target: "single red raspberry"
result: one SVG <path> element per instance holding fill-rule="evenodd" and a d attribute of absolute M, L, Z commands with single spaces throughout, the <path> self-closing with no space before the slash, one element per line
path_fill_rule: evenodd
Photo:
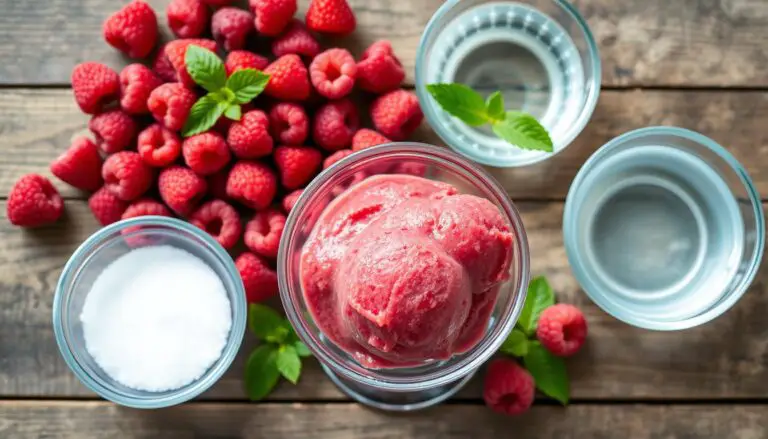
<path fill-rule="evenodd" d="M 154 10 L 145 2 L 138 0 L 134 0 L 107 18 L 103 26 L 104 37 L 108 44 L 125 53 L 132 58 L 144 58 L 153 50 L 158 38 L 158 27 L 157 20 Z"/>
<path fill-rule="evenodd" d="M 7 200 L 7 216 L 12 225 L 24 227 L 35 227 L 53 223 L 61 217 L 64 207 L 63 199 L 48 179 L 37 174 L 28 174 L 21 177 L 12 187 Z"/>
<path fill-rule="evenodd" d="M 245 205 L 254 209 L 263 209 L 270 205 L 277 191 L 277 178 L 272 170 L 267 166 L 259 162 L 243 160 L 236 163 L 232 168 L 228 176 L 226 190 L 228 197 L 238 201 Z"/>
<path fill-rule="evenodd" d="M 329 151 L 334 151 L 346 148 L 350 146 L 352 138 L 359 126 L 359 117 L 355 106 L 349 99 L 342 99 L 342 100 L 329 102 L 322 107 L 315 113 L 312 130 L 313 134 L 313 138 L 317 145 Z"/>
<path fill-rule="evenodd" d="M 169 27 L 178 38 L 195 38 L 201 36 L 206 30 L 210 15 L 208 8 L 204 2 L 200 0 L 172 0 L 168 5 L 166 9 L 167 22 Z"/>
<path fill-rule="evenodd" d="M 191 109 L 197 99 L 196 94 L 179 83 L 167 83 L 158 87 L 151 93 L 147 102 L 148 108 L 156 120 L 171 130 L 178 131 L 182 129 L 185 124 Z"/>
<path fill-rule="evenodd" d="M 238 242 L 242 233 L 242 227 L 238 213 L 232 206 L 221 200 L 212 200 L 199 207 L 190 217 L 190 223 L 205 231 L 215 238 L 225 249 L 230 249 Z"/>
<path fill-rule="evenodd" d="M 344 150 L 339 150 L 334 153 L 326 158 L 323 162 L 323 169 L 326 169 L 341 160 L 352 154 L 354 151 L 350 149 L 342 149 Z"/>
<path fill-rule="evenodd" d="M 242 115 L 240 120 L 232 123 L 228 131 L 227 138 L 227 143 L 236 157 L 241 158 L 258 158 L 271 154 L 273 147 L 273 140 L 269 133 L 269 121 L 265 113 L 260 110 L 252 110 Z"/>
<path fill-rule="evenodd" d="M 304 109 L 300 105 L 293 103 L 278 103 L 272 109 L 269 115 L 271 132 L 274 139 L 281 143 L 289 145 L 300 145 L 304 143 L 307 137 L 309 129 L 309 119 Z"/>
<path fill-rule="evenodd" d="M 415 94 L 409 91 L 399 89 L 380 96 L 371 104 L 371 116 L 376 129 L 384 135 L 394 140 L 403 140 L 413 132 L 420 124 L 423 118 L 423 114 L 417 98 Z"/>
<path fill-rule="evenodd" d="M 195 45 L 216 53 L 216 45 L 215 41 L 207 39 L 199 39 L 191 38 L 189 39 L 182 39 L 171 41 L 165 45 L 165 52 L 169 60 L 173 66 L 177 76 L 177 80 L 187 87 L 192 88 L 196 87 L 196 83 L 189 74 L 186 69 L 185 56 L 187 48 L 191 45 Z"/>
<path fill-rule="evenodd" d="M 293 19 L 288 26 L 285 32 L 273 41 L 272 46 L 272 52 L 277 57 L 289 54 L 295 54 L 311 59 L 318 55 L 321 50 L 321 46 L 300 20 Z"/>
<path fill-rule="evenodd" d="M 97 221 L 103 226 L 111 224 L 120 220 L 124 212 L 128 206 L 127 202 L 122 200 L 116 196 L 106 187 L 103 187 L 92 194 L 88 201 L 89 207 Z"/>
<path fill-rule="evenodd" d="M 118 100 L 120 91 L 120 79 L 117 73 L 112 69 L 103 64 L 95 62 L 84 62 L 75 66 L 71 75 L 71 81 L 75 99 L 78 105 L 83 112 L 89 114 L 95 114 L 102 110 L 114 101 Z"/>
<path fill-rule="evenodd" d="M 90 119 L 88 126 L 96 139 L 96 143 L 105 153 L 110 154 L 124 150 L 132 144 L 136 136 L 137 130 L 137 125 L 133 118 L 122 110 L 111 110 L 94 116 Z"/>
<path fill-rule="evenodd" d="M 486 405 L 496 412 L 509 415 L 518 415 L 527 411 L 533 403 L 535 394 L 535 385 L 534 380 L 530 373 L 513 360 L 507 359 L 495 359 L 489 365 L 485 377 L 483 395 Z"/>
<path fill-rule="evenodd" d="M 229 162 L 231 155 L 228 147 L 223 137 L 219 134 L 211 131 L 207 131 L 187 138 L 183 141 L 182 150 L 185 162 L 193 171 L 200 175 L 210 175 L 220 170 Z"/>
<path fill-rule="evenodd" d="M 270 75 L 270 80 L 265 89 L 265 94 L 281 100 L 297 101 L 306 100 L 310 94 L 310 83 L 307 70 L 299 56 L 294 54 L 289 54 L 281 57 L 276 60 L 267 67 L 263 72 Z"/>
<path fill-rule="evenodd" d="M 152 65 L 152 69 L 156 76 L 160 78 L 164 82 L 175 82 L 177 79 L 176 71 L 165 53 L 165 43 L 156 52 Z"/>
<path fill-rule="evenodd" d="M 314 58 L 309 68 L 311 82 L 320 95 L 330 99 L 338 99 L 348 95 L 352 91 L 357 73 L 357 65 L 352 55 L 346 49 L 334 48 L 321 53 Z"/>
<path fill-rule="evenodd" d="M 191 170 L 182 166 L 172 166 L 161 171 L 158 180 L 158 189 L 161 197 L 168 207 L 181 216 L 187 216 L 196 208 L 205 195 L 207 190 L 207 184 L 204 179 Z"/>
<path fill-rule="evenodd" d="M 255 16 L 255 26 L 258 32 L 267 36 L 277 36 L 283 31 L 290 22 L 297 10 L 297 0 L 248 0 L 251 10 Z"/>
<path fill-rule="evenodd" d="M 79 189 L 92 192 L 97 190 L 102 186 L 103 182 L 101 175 L 102 160 L 98 148 L 95 143 L 85 136 L 80 136 L 74 139 L 68 150 L 63 153 L 51 163 L 50 167 L 51 173 L 61 180 Z"/>
<path fill-rule="evenodd" d="M 418 162 L 414 161 L 407 161 L 405 162 L 399 163 L 394 166 L 393 167 L 390 172 L 394 174 L 404 174 L 416 176 L 421 177 L 425 177 L 427 170 L 427 166 L 423 163 Z"/>
<path fill-rule="evenodd" d="M 142 198 L 132 202 L 123 213 L 121 219 L 126 219 L 144 216 L 162 216 L 171 217 L 172 215 L 166 206 L 155 200 L 148 198 Z"/>
<path fill-rule="evenodd" d="M 277 276 L 274 270 L 270 268 L 266 261 L 260 257 L 252 253 L 244 252 L 235 260 L 235 264 L 240 274 L 245 288 L 246 298 L 248 303 L 253 303 L 260 302 L 275 296 L 278 292 L 278 285 Z"/>
<path fill-rule="evenodd" d="M 149 96 L 152 91 L 164 82 L 149 68 L 141 64 L 130 64 L 123 69 L 120 74 L 121 95 L 120 102 L 121 108 L 126 112 L 132 114 L 144 114 L 148 113 L 147 102 Z"/>
<path fill-rule="evenodd" d="M 229 169 L 225 168 L 215 173 L 210 175 L 206 178 L 208 189 L 208 191 L 213 198 L 222 199 L 227 199 L 228 197 L 226 190 L 227 181 L 229 174 Z"/>
<path fill-rule="evenodd" d="M 286 189 L 293 190 L 305 185 L 317 174 L 323 160 L 320 152 L 314 148 L 301 146 L 280 146 L 275 150 L 274 159 L 280 174 L 281 183 Z"/>
<path fill-rule="evenodd" d="M 270 64 L 268 59 L 252 52 L 245 50 L 233 50 L 227 54 L 225 65 L 227 75 L 231 75 L 235 71 L 240 69 L 249 68 L 259 70 L 263 70 Z"/>
<path fill-rule="evenodd" d="M 212 33 L 217 43 L 227 51 L 242 49 L 245 46 L 247 38 L 253 30 L 253 23 L 254 17 L 250 12 L 234 7 L 224 7 L 214 12 L 212 20 Z"/>
<path fill-rule="evenodd" d="M 215 7 L 219 7 L 226 6 L 231 4 L 235 1 L 233 0 L 201 0 L 205 3 L 210 6 Z"/>
<path fill-rule="evenodd" d="M 390 143 L 391 140 L 377 132 L 370 129 L 363 128 L 357 131 L 352 138 L 352 150 L 357 151 L 381 144 Z"/>
<path fill-rule="evenodd" d="M 356 27 L 356 19 L 352 10 L 346 0 L 311 0 L 306 14 L 305 21 L 308 28 L 321 33 L 334 34 L 340 36 L 346 35 L 352 33 Z"/>
<path fill-rule="evenodd" d="M 247 247 L 256 254 L 273 259 L 277 257 L 278 250 L 281 236 L 283 232 L 286 220 L 286 216 L 281 212 L 273 208 L 256 213 L 252 219 L 247 224 L 245 228 L 244 240 Z"/>
<path fill-rule="evenodd" d="M 587 334 L 587 323 L 583 314 L 577 307 L 567 304 L 556 304 L 545 309 L 540 316 L 536 332 L 537 338 L 546 349 L 556 356 L 566 357 L 571 356 L 578 352 L 585 342 Z"/>
<path fill-rule="evenodd" d="M 179 156 L 181 152 L 181 141 L 176 132 L 169 130 L 161 125 L 156 123 L 143 130 L 138 136 L 137 147 L 138 152 L 142 159 L 147 165 L 155 167 L 166 167 L 173 163 Z"/>
<path fill-rule="evenodd" d="M 107 157 L 102 168 L 102 176 L 105 183 L 105 187 L 122 200 L 129 201 L 136 199 L 145 193 L 151 185 L 153 180 L 153 175 L 152 171 L 141 159 L 138 153 L 129 151 L 122 151 Z"/>
<path fill-rule="evenodd" d="M 290 213 L 296 202 L 303 192 L 303 189 L 298 189 L 285 196 L 282 201 L 282 207 L 286 213 Z"/>
<path fill-rule="evenodd" d="M 405 72 L 399 59 L 395 56 L 390 42 L 386 40 L 379 40 L 364 51 L 360 61 L 357 65 L 358 69 L 357 74 L 357 83 L 362 90 L 380 94 L 397 89 L 405 78 Z"/>

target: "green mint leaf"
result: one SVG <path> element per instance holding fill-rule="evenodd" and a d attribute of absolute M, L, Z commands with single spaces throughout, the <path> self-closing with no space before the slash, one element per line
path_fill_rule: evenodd
<path fill-rule="evenodd" d="M 487 98 L 486 103 L 486 111 L 488 116 L 496 120 L 503 120 L 505 117 L 505 113 L 503 97 L 500 91 L 496 91 Z"/>
<path fill-rule="evenodd" d="M 284 323 L 285 319 L 273 309 L 267 306 L 260 304 L 251 304 L 249 308 L 249 326 L 251 330 L 259 339 L 271 342 L 281 342 L 288 333 Z"/>
<path fill-rule="evenodd" d="M 481 95 L 466 85 L 455 83 L 440 83 L 427 85 L 427 89 L 432 96 L 445 111 L 461 120 L 471 126 L 478 126 L 494 121 L 489 116 L 486 110 L 486 103 Z"/>
<path fill-rule="evenodd" d="M 517 357 L 523 357 L 528 353 L 529 343 L 528 336 L 518 329 L 513 329 L 513 330 L 501 346 L 500 351 L 503 353 Z"/>
<path fill-rule="evenodd" d="M 565 406 L 569 403 L 570 386 L 565 363 L 562 358 L 557 357 L 553 355 L 548 351 L 538 342 L 530 343 L 528 354 L 523 358 L 524 364 L 533 377 L 537 388 L 545 394 L 555 399 Z"/>
<path fill-rule="evenodd" d="M 223 88 L 227 81 L 226 70 L 223 62 L 214 52 L 196 45 L 190 45 L 185 52 L 185 62 L 187 71 L 194 81 L 209 92 L 214 92 Z"/>
<path fill-rule="evenodd" d="M 514 111 L 507 111 L 504 119 L 493 123 L 493 131 L 497 136 L 513 145 L 523 149 L 549 152 L 553 152 L 553 143 L 546 129 L 532 116 L 525 113 Z"/>
<path fill-rule="evenodd" d="M 239 121 L 241 118 L 241 106 L 238 104 L 231 104 L 226 110 L 224 114 L 224 116 L 230 119 L 235 121 Z"/>
<path fill-rule="evenodd" d="M 301 360 L 294 346 L 290 345 L 284 345 L 279 348 L 277 355 L 277 367 L 283 377 L 284 377 L 293 384 L 296 384 L 301 374 Z"/>
<path fill-rule="evenodd" d="M 259 401 L 268 395 L 272 390 L 278 381 L 280 374 L 278 367 L 278 347 L 268 344 L 263 344 L 255 349 L 248 358 L 246 364 L 244 381 L 247 394 L 252 401 Z"/>
<path fill-rule="evenodd" d="M 227 109 L 228 104 L 219 102 L 210 94 L 200 98 L 192 107 L 186 122 L 182 130 L 182 136 L 187 137 L 201 133 L 210 129 Z"/>
<path fill-rule="evenodd" d="M 309 357 L 312 355 L 310 350 L 309 349 L 306 345 L 306 344 L 301 341 L 295 341 L 293 345 L 297 353 L 300 357 Z"/>
<path fill-rule="evenodd" d="M 247 68 L 238 70 L 232 73 L 226 81 L 226 88 L 232 91 L 235 97 L 234 102 L 240 104 L 244 104 L 249 102 L 260 94 L 269 82 L 270 76 L 256 69 Z"/>
<path fill-rule="evenodd" d="M 535 333 L 541 313 L 548 307 L 554 305 L 555 301 L 554 293 L 544 276 L 539 276 L 532 279 L 528 287 L 526 299 L 523 309 L 516 325 L 526 334 L 530 336 Z"/>

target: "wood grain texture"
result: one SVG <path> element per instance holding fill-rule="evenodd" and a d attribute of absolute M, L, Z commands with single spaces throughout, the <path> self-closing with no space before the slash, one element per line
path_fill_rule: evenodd
<path fill-rule="evenodd" d="M 573 3 L 581 10 L 593 32 L 601 53 L 604 85 L 616 87 L 653 86 L 768 87 L 768 3 L 757 0 L 680 0 L 672 2 L 661 0 L 644 1 L 620 0 L 577 0 Z M 116 68 L 127 63 L 125 59 L 103 41 L 101 28 L 103 20 L 128 0 L 46 0 L 28 1 L 0 0 L 0 60 L 0 84 L 67 84 L 73 65 L 86 60 L 103 61 Z M 349 0 L 358 17 L 358 30 L 351 38 L 330 43 L 349 47 L 356 54 L 373 41 L 380 38 L 390 39 L 408 71 L 411 84 L 418 43 L 422 29 L 443 0 L 401 1 L 379 0 Z M 170 0 L 151 0 L 161 24 L 165 28 L 165 8 Z M 301 9 L 298 16 L 302 17 L 309 0 L 300 0 Z"/>
<path fill-rule="evenodd" d="M 574 399 L 635 400 L 639 399 L 764 398 L 768 392 L 768 328 L 765 324 L 765 311 L 768 307 L 768 262 L 764 263 L 754 284 L 734 308 L 712 323 L 683 332 L 651 332 L 630 327 L 608 316 L 591 304 L 574 279 L 567 264 L 561 234 L 562 202 L 539 203 L 520 203 L 532 251 L 532 270 L 534 274 L 546 274 L 562 302 L 579 304 L 584 310 L 590 326 L 590 335 L 585 349 L 568 362 Z M 26 231 L 11 227 L 4 216 L 6 206 L 0 201 L 0 351 L 0 397 L 92 396 L 72 375 L 58 353 L 51 327 L 51 306 L 56 281 L 67 258 L 82 241 L 97 228 L 82 200 L 68 200 L 66 220 L 53 227 Z M 281 384 L 271 398 L 277 400 L 326 400 L 343 398 L 311 359 L 299 385 Z M 202 398 L 235 400 L 244 398 L 241 379 L 244 361 L 254 342 L 250 334 L 236 362 L 221 381 Z M 458 397 L 463 400 L 480 398 L 479 376 Z"/>
<path fill-rule="evenodd" d="M 540 164 L 522 168 L 508 169 L 489 169 L 515 200 L 548 199 L 564 199 L 571 182 L 583 163 L 594 151 L 612 138 L 632 129 L 654 125 L 672 125 L 696 130 L 720 142 L 745 166 L 762 194 L 768 194 L 768 132 L 765 128 L 764 118 L 768 111 L 768 92 L 722 91 L 693 93 L 676 91 L 604 91 L 591 121 L 574 143 L 560 154 Z M 0 151 L 3 155 L 0 161 L 0 198 L 7 195 L 14 181 L 24 173 L 37 172 L 50 176 L 48 169 L 50 161 L 67 148 L 73 135 L 87 132 L 87 118 L 78 111 L 69 90 L 0 89 Z M 415 140 L 436 144 L 444 144 L 425 123 L 414 136 Z M 64 197 L 81 198 L 87 196 L 55 180 Z"/>

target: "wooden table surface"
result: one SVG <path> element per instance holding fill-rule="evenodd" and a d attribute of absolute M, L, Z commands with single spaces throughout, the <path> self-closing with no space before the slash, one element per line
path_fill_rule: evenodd
<path fill-rule="evenodd" d="M 761 0 L 576 0 L 599 42 L 603 64 L 603 89 L 591 122 L 568 150 L 543 164 L 522 169 L 493 171 L 521 208 L 531 244 L 533 273 L 547 275 L 561 300 L 583 307 L 591 328 L 586 348 L 568 363 L 574 400 L 568 409 L 540 397 L 531 412 L 517 419 L 495 415 L 483 406 L 477 379 L 449 403 L 423 412 L 396 416 L 369 410 L 351 402 L 326 379 L 314 361 L 309 361 L 299 385 L 281 384 L 265 403 L 248 403 L 242 388 L 243 359 L 254 342 L 250 333 L 238 359 L 221 381 L 197 400 L 172 409 L 144 411 L 122 408 L 101 400 L 79 383 L 59 356 L 50 322 L 54 285 L 69 254 L 98 227 L 87 208 L 84 195 L 56 182 L 66 199 L 67 217 L 55 226 L 30 232 L 11 227 L 4 215 L 8 190 L 19 176 L 32 171 L 50 175 L 47 164 L 65 148 L 73 134 L 84 131 L 88 119 L 77 110 L 68 82 L 72 66 L 86 60 L 99 60 L 119 69 L 127 61 L 102 41 L 101 22 L 125 0 L 0 0 L 0 259 L 0 437 L 103 437 L 404 438 L 767 438 L 768 432 L 768 270 L 762 269 L 741 302 L 713 323 L 683 332 L 659 333 L 632 328 L 615 320 L 590 303 L 577 284 L 567 264 L 561 233 L 563 202 L 568 186 L 586 157 L 611 138 L 629 130 L 650 125 L 675 125 L 703 132 L 728 148 L 748 169 L 762 194 L 768 194 L 768 2 Z M 356 34 L 343 42 L 357 54 L 376 38 L 389 38 L 411 73 L 420 32 L 441 0 L 351 0 L 359 22 Z M 426 125 L 418 132 L 419 139 L 440 143 Z M 149 1 L 162 15 L 167 1 Z"/>

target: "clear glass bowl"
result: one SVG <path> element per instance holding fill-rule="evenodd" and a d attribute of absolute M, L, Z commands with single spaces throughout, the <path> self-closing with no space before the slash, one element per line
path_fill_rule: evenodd
<path fill-rule="evenodd" d="M 121 221 L 104 227 L 88 238 L 74 253 L 65 266 L 56 288 L 53 305 L 53 328 L 59 349 L 66 363 L 83 384 L 103 398 L 122 405 L 137 408 L 161 408 L 181 403 L 191 399 L 203 392 L 216 382 L 230 366 L 235 357 L 243 339 L 247 317 L 247 309 L 243 284 L 233 261 L 226 251 L 207 233 L 192 225 L 177 219 L 157 216 L 146 216 Z M 232 324 L 228 339 L 220 357 L 200 378 L 185 386 L 174 390 L 159 392 L 150 392 L 133 389 L 116 382 L 99 367 L 86 349 L 80 317 L 85 299 L 93 282 L 107 265 L 138 245 L 170 245 L 187 251 L 205 261 L 220 277 L 228 294 L 232 315 Z"/>
<path fill-rule="evenodd" d="M 289 215 L 280 244 L 277 266 L 281 298 L 288 318 L 299 336 L 319 360 L 332 380 L 351 397 L 365 404 L 382 409 L 404 411 L 422 408 L 436 404 L 456 392 L 471 376 L 477 368 L 494 354 L 514 326 L 524 303 L 529 277 L 529 252 L 526 235 L 520 216 L 503 189 L 484 170 L 446 149 L 422 144 L 405 142 L 384 145 L 354 153 L 323 172 L 306 188 Z M 380 174 L 394 167 L 401 169 L 419 169 L 426 178 L 451 183 L 462 192 L 486 198 L 498 206 L 515 237 L 509 280 L 502 285 L 486 334 L 473 348 L 446 361 L 437 361 L 414 367 L 383 369 L 370 369 L 361 365 L 350 355 L 329 341 L 315 324 L 305 301 L 300 280 L 300 258 L 302 250 L 321 213 L 331 201 L 347 187 L 367 175 Z"/>
<path fill-rule="evenodd" d="M 582 130 L 591 116 L 597 102 L 601 84 L 601 67 L 597 46 L 585 21 L 569 2 L 560 0 L 493 1 L 489 0 L 449 0 L 442 5 L 427 24 L 418 47 L 415 72 L 416 90 L 427 120 L 440 137 L 453 149 L 479 163 L 500 167 L 525 166 L 550 158 L 554 153 L 521 150 L 497 138 L 487 127 L 473 128 L 459 121 L 440 108 L 426 90 L 427 83 L 458 82 L 467 85 L 487 96 L 498 90 L 504 95 L 507 110 L 522 110 L 535 116 L 550 132 L 556 153 L 566 148 Z"/>

